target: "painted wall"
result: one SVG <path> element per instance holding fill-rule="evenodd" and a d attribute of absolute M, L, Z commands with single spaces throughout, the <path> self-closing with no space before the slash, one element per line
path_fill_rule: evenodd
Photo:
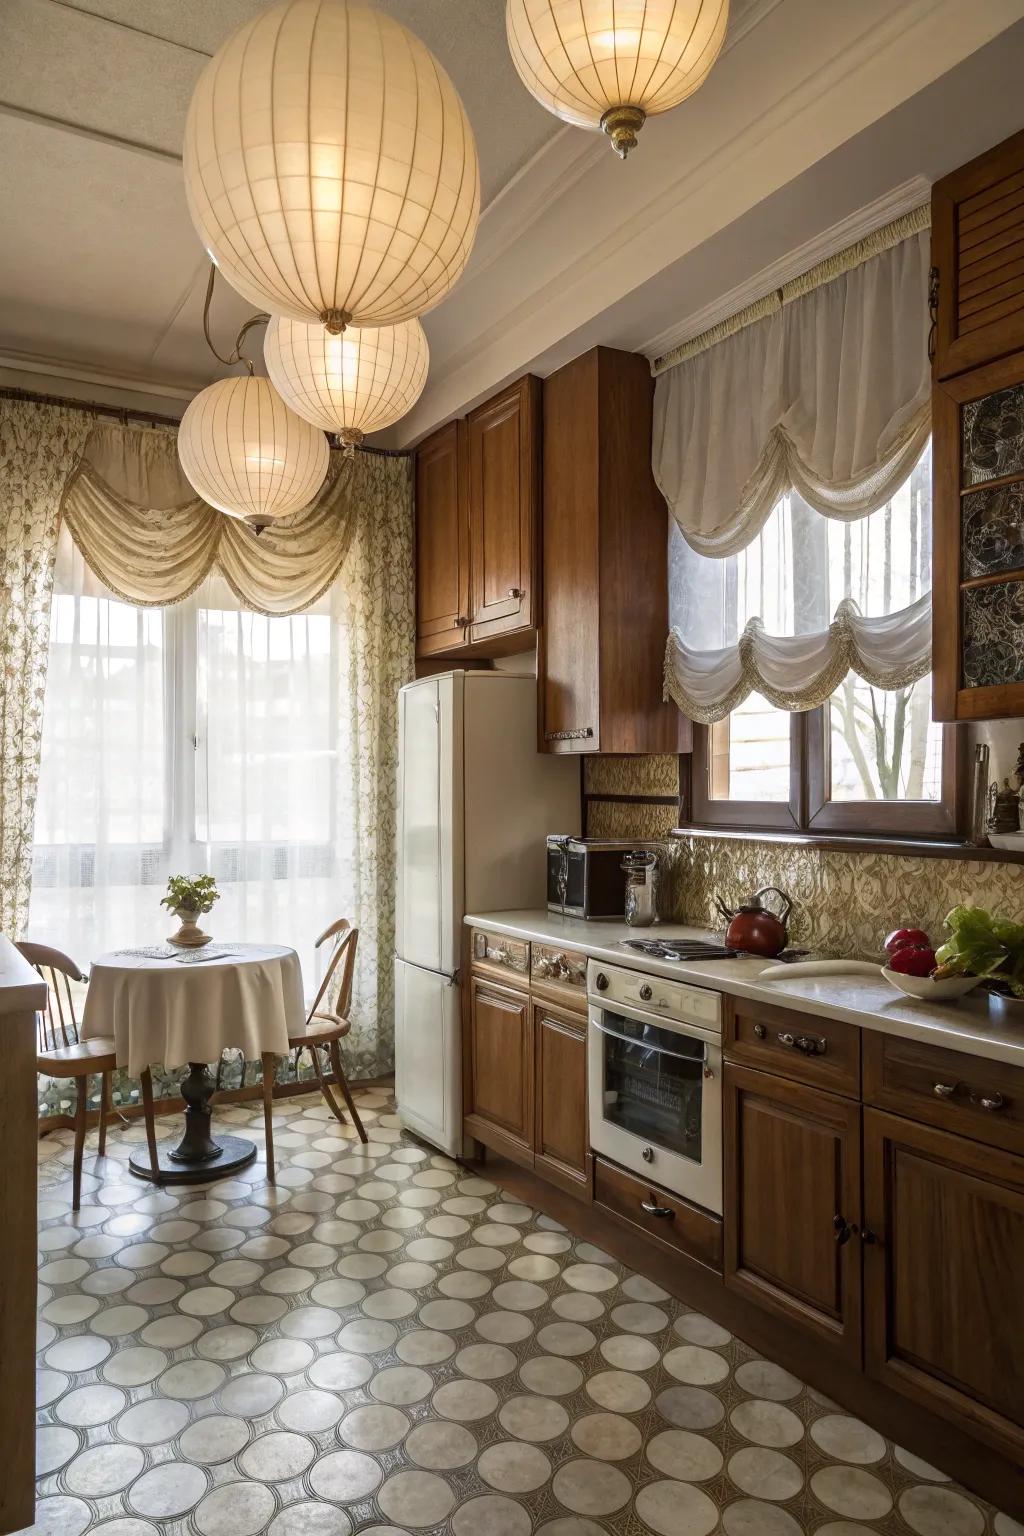
<path fill-rule="evenodd" d="M 947 912 L 961 901 L 984 906 L 1024 921 L 1024 865 L 821 849 L 765 839 L 689 835 L 675 840 L 666 886 L 667 908 L 677 920 L 713 927 L 722 926 L 712 899 L 718 891 L 730 905 L 763 885 L 778 885 L 795 901 L 790 935 L 795 944 L 828 953 L 874 959 L 887 930 L 905 923 L 921 926 L 939 938 Z M 589 836 L 665 836 L 677 823 L 676 807 L 655 797 L 678 794 L 678 761 L 674 758 L 586 758 L 584 778 Z M 992 743 L 993 777 L 1011 772 L 1021 736 L 1020 721 L 999 728 Z M 642 797 L 631 801 L 604 798 L 620 794 Z"/>

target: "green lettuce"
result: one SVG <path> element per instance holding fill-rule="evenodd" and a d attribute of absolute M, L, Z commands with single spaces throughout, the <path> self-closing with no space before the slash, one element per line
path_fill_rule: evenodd
<path fill-rule="evenodd" d="M 948 975 L 976 975 L 1006 982 L 1014 996 L 1024 997 L 1024 924 L 994 916 L 982 908 L 959 905 L 948 914 L 945 922 L 951 936 L 936 952 L 936 963 Z"/>

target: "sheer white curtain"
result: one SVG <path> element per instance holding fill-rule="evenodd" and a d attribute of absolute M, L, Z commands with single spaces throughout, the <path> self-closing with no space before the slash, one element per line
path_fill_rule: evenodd
<path fill-rule="evenodd" d="M 221 939 L 270 940 L 290 945 L 300 953 L 307 993 L 316 981 L 313 939 L 330 921 L 350 910 L 353 850 L 338 832 L 340 764 L 346 751 L 347 713 L 338 710 L 345 600 L 338 585 L 300 615 L 268 618 L 242 609 L 225 581 L 214 572 L 187 601 L 165 608 L 134 607 L 115 598 L 89 570 L 65 528 L 57 548 L 28 935 L 66 949 L 82 964 L 106 949 L 160 941 L 175 922 L 158 903 L 169 873 L 211 872 L 222 894 L 206 925 Z"/>

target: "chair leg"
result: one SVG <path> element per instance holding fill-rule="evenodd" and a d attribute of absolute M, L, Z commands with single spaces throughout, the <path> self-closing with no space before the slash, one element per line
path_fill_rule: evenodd
<path fill-rule="evenodd" d="M 319 1046 L 310 1044 L 309 1053 L 320 1090 L 324 1099 L 337 1121 L 341 1124 L 347 1126 L 348 1122 L 340 1104 L 332 1093 L 323 1072 Z"/>
<path fill-rule="evenodd" d="M 267 1174 L 268 1182 L 272 1184 L 276 1183 L 272 1120 L 273 1110 L 273 1090 L 276 1067 L 276 1059 L 271 1053 L 262 1053 L 262 1081 L 264 1112 Z"/>
<path fill-rule="evenodd" d="M 151 1072 L 147 1067 L 140 1075 L 144 1109 L 144 1113 L 151 1172 L 155 1184 L 163 1183 L 159 1172 L 159 1164 L 155 1131 L 154 1099 Z"/>
<path fill-rule="evenodd" d="M 88 1076 L 81 1076 L 76 1081 L 76 1101 L 74 1123 L 73 1184 L 72 1210 L 78 1211 L 80 1206 L 88 1095 Z"/>
<path fill-rule="evenodd" d="M 105 1072 L 101 1074 L 101 1082 L 99 1116 L 98 1153 L 101 1158 L 105 1157 L 107 1122 L 107 1117 L 110 1109 L 111 1095 L 111 1081 L 109 1073 Z"/>
<path fill-rule="evenodd" d="M 336 1082 L 342 1093 L 351 1115 L 361 1141 L 366 1144 L 368 1139 L 351 1094 L 345 1073 L 342 1064 L 339 1042 L 335 1040 L 330 1043 L 329 1049 L 332 1067 Z"/>

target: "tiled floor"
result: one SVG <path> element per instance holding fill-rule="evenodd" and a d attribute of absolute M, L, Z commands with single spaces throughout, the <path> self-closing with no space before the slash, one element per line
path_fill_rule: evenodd
<path fill-rule="evenodd" d="M 36 1534 L 120 1536 L 338 1536 L 436 1532 L 451 1536 L 711 1536 L 864 1536 L 867 1531 L 929 1536 L 1024 1536 L 1024 1528 L 995 1513 L 655 1286 L 480 1179 L 401 1136 L 384 1094 L 361 1095 L 371 1143 L 361 1151 L 314 1095 L 282 1101 L 275 1116 L 278 1188 L 267 1185 L 262 1159 L 239 1178 L 200 1189 L 153 1191 L 126 1173 L 128 1152 L 143 1136 L 141 1125 L 113 1132 L 104 1164 L 89 1152 L 81 1212 L 70 1215 L 70 1135 L 63 1132 L 40 1143 L 39 1507 Z M 242 1105 L 219 1115 L 262 1143 L 260 1113 Z"/>

